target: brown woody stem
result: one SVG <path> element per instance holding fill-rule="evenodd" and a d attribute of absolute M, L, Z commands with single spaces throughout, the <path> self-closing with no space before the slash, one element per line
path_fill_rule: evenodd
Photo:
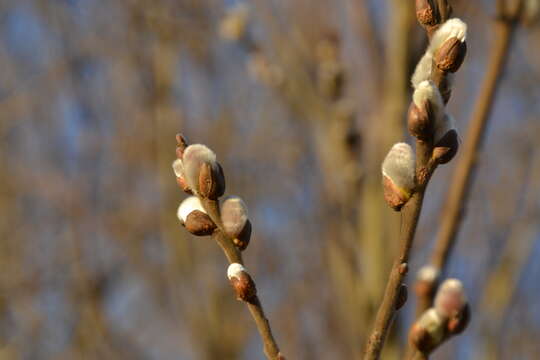
<path fill-rule="evenodd" d="M 222 249 L 229 263 L 238 263 L 243 264 L 241 252 L 236 247 L 233 242 L 233 239 L 226 235 L 221 218 L 218 201 L 204 198 L 200 198 L 204 208 L 219 229 L 212 235 Z M 272 334 L 270 324 L 264 313 L 263 305 L 257 295 L 251 302 L 245 302 L 255 322 L 263 343 L 264 353 L 269 360 L 278 360 L 282 359 L 278 346 Z M 250 275 L 254 281 L 253 276 Z"/>

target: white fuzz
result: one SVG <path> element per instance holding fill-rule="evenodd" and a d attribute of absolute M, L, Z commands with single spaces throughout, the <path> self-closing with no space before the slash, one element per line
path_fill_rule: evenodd
<path fill-rule="evenodd" d="M 431 103 L 433 111 L 434 111 L 435 119 L 438 119 L 443 116 L 444 112 L 444 103 L 441 95 L 439 90 L 432 81 L 427 80 L 421 82 L 417 87 L 413 95 L 413 100 L 416 106 L 421 109 L 424 103 L 428 101 Z"/>
<path fill-rule="evenodd" d="M 434 302 L 434 308 L 440 316 L 448 317 L 451 316 L 454 312 L 461 311 L 466 304 L 467 300 L 462 282 L 457 279 L 446 279 L 440 286 L 437 292 Z"/>
<path fill-rule="evenodd" d="M 227 272 L 228 279 L 231 280 L 231 279 L 236 277 L 237 279 L 240 275 L 242 271 L 243 272 L 247 273 L 247 271 L 244 267 L 244 266 L 238 263 L 233 263 L 229 265 Z"/>
<path fill-rule="evenodd" d="M 466 39 L 467 31 L 467 25 L 461 20 L 457 18 L 453 18 L 448 20 L 437 30 L 433 36 L 429 46 L 428 51 L 433 54 L 448 40 L 454 37 L 463 43 Z"/>
<path fill-rule="evenodd" d="M 431 76 L 433 59 L 433 55 L 428 49 L 417 65 L 415 69 L 414 73 L 411 79 L 411 82 L 414 88 L 418 87 L 421 82 L 428 80 Z"/>
<path fill-rule="evenodd" d="M 455 129 L 455 124 L 454 120 L 452 116 L 448 114 L 444 114 L 444 115 L 436 119 L 435 125 L 434 138 L 434 143 L 437 144 L 447 132 L 453 129 Z"/>
<path fill-rule="evenodd" d="M 430 265 L 426 265 L 422 267 L 418 271 L 417 275 L 417 279 L 421 281 L 432 282 L 436 280 L 439 275 L 439 271 L 434 266 Z"/>
<path fill-rule="evenodd" d="M 177 159 L 172 163 L 172 167 L 176 177 L 183 177 L 184 175 L 184 169 L 182 161 L 183 160 Z"/>
<path fill-rule="evenodd" d="M 191 190 L 197 193 L 199 188 L 199 178 L 200 168 L 203 163 L 208 163 L 212 165 L 212 167 L 216 166 L 216 156 L 214 152 L 204 145 L 200 144 L 195 144 L 187 147 L 184 152 L 183 157 L 183 164 L 185 177 L 187 184 Z"/>
<path fill-rule="evenodd" d="M 419 325 L 427 331 L 433 338 L 437 342 L 439 342 L 444 334 L 443 329 L 443 320 L 434 308 L 430 308 L 423 314 L 419 320 Z"/>
<path fill-rule="evenodd" d="M 247 207 L 241 198 L 235 196 L 231 196 L 226 198 L 222 203 L 220 213 L 221 211 L 222 220 L 224 228 L 227 234 L 233 237 L 237 237 L 243 229 L 248 219 L 248 214 Z"/>
<path fill-rule="evenodd" d="M 203 212 L 206 213 L 202 204 L 200 200 L 195 196 L 190 196 L 183 201 L 178 208 L 177 212 L 177 216 L 182 223 L 183 224 L 186 220 L 188 215 L 193 211 L 198 210 Z"/>
<path fill-rule="evenodd" d="M 412 148 L 407 143 L 397 143 L 391 149 L 384 160 L 382 166 L 382 171 L 383 175 L 391 179 L 393 183 L 404 190 L 409 191 L 413 189 L 415 185 L 415 157 Z"/>

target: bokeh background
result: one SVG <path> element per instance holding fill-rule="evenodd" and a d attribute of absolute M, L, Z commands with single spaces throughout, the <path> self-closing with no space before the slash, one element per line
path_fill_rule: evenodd
<path fill-rule="evenodd" d="M 381 195 L 380 161 L 393 143 L 407 138 L 404 118 L 411 94 L 409 78 L 426 45 L 425 34 L 414 18 L 414 1 L 336 0 L 252 0 L 244 3 L 212 0 L 0 0 L 0 359 L 263 359 L 260 338 L 245 306 L 235 300 L 225 275 L 227 263 L 218 246 L 207 238 L 194 238 L 181 227 L 174 213 L 183 197 L 171 170 L 177 132 L 183 132 L 190 142 L 206 144 L 215 150 L 227 176 L 227 193 L 243 196 L 248 205 L 255 233 L 245 255 L 246 265 L 254 277 L 277 339 L 288 359 L 358 359 L 381 297 L 397 244 L 400 216 L 387 209 Z M 538 359 L 540 331 L 540 201 L 540 27 L 531 19 L 516 31 L 508 64 L 495 103 L 462 228 L 446 274 L 463 280 L 470 299 L 473 319 L 468 330 L 439 349 L 432 359 Z M 448 108 L 463 139 L 496 35 L 492 29 L 494 1 L 455 1 L 453 13 L 469 23 L 468 58 L 455 79 L 454 92 Z M 456 159 L 438 170 L 430 185 L 415 244 L 410 279 L 430 255 Z M 413 317 L 415 300 L 413 295 L 397 319 L 383 359 L 399 359 Z"/>

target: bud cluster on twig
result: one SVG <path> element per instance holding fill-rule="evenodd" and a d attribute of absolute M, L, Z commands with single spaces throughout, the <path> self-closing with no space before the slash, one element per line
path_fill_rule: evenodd
<path fill-rule="evenodd" d="M 438 165 L 445 164 L 453 159 L 459 149 L 459 137 L 452 116 L 445 112 L 445 107 L 450 95 L 448 79 L 449 74 L 458 70 L 464 59 L 466 52 L 466 37 L 467 25 L 459 19 L 454 18 L 448 20 L 434 32 L 426 52 L 418 64 L 411 80 L 414 90 L 413 97 L 408 114 L 408 129 L 410 134 L 429 149 L 431 153 L 428 163 L 417 165 L 414 153 L 409 145 L 401 143 L 394 145 L 386 157 L 382 165 L 383 183 L 385 199 L 391 208 L 398 211 L 404 206 L 419 186 L 424 188 L 432 173 Z M 420 1 L 420 8 L 416 10 L 425 15 L 432 11 L 425 7 L 432 3 L 428 1 Z M 429 21 L 418 15 L 421 22 Z M 446 91 L 443 95 L 441 88 Z"/>
<path fill-rule="evenodd" d="M 176 158 L 172 165 L 179 187 L 185 192 L 191 195 L 183 201 L 178 208 L 177 215 L 182 225 L 191 233 L 197 236 L 213 236 L 223 250 L 230 264 L 227 271 L 227 275 L 238 300 L 245 302 L 250 309 L 264 344 L 264 352 L 269 360 L 284 360 L 270 329 L 270 325 L 264 314 L 261 302 L 257 296 L 256 284 L 242 264 L 241 251 L 246 249 L 250 241 L 252 228 L 248 215 L 247 207 L 243 200 L 236 196 L 229 196 L 220 200 L 225 192 L 225 178 L 223 170 L 214 152 L 204 145 L 200 144 L 189 145 L 184 137 L 178 133 L 177 137 Z"/>
<path fill-rule="evenodd" d="M 447 279 L 441 284 L 435 298 L 434 306 L 423 313 L 410 329 L 409 336 L 410 342 L 414 349 L 426 356 L 451 337 L 459 334 L 464 331 L 468 324 L 470 319 L 470 310 L 462 283 L 456 279 Z"/>

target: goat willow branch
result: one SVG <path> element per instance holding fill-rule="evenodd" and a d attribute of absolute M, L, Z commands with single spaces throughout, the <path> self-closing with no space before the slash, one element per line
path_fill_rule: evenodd
<path fill-rule="evenodd" d="M 433 271 L 437 276 L 433 276 L 426 279 L 419 277 L 417 283 L 417 290 L 418 302 L 416 312 L 417 317 L 431 306 L 437 285 L 438 276 L 444 272 L 457 236 L 471 184 L 473 180 L 477 159 L 493 106 L 493 104 L 508 57 L 512 38 L 516 28 L 519 23 L 522 4 L 522 0 L 511 14 L 505 11 L 508 6 L 504 6 L 504 1 L 500 1 L 501 5 L 494 25 L 496 42 L 489 57 L 490 61 L 488 65 L 485 77 L 480 89 L 479 96 L 474 109 L 463 147 L 463 154 L 458 162 L 450 184 L 445 209 L 441 216 L 441 225 L 435 243 L 435 247 L 430 261 Z"/>
<path fill-rule="evenodd" d="M 400 234 L 400 250 L 391 270 L 383 299 L 376 316 L 374 327 L 368 340 L 364 360 L 379 359 L 394 316 L 405 301 L 406 288 L 404 282 L 408 268 L 408 262 L 427 187 L 433 173 L 438 165 L 447 163 L 455 156 L 458 146 L 457 133 L 453 126 L 453 119 L 444 111 L 444 105 L 450 99 L 451 90 L 447 80 L 448 74 L 457 71 L 462 64 L 466 51 L 466 26 L 460 19 L 452 19 L 445 21 L 451 10 L 446 1 L 438 1 L 439 6 L 435 7 L 433 2 L 426 0 L 416 1 L 418 19 L 428 32 L 431 41 L 412 78 L 412 83 L 415 89 L 408 117 L 408 130 L 416 140 L 416 166 L 412 170 L 410 166 L 410 155 L 405 144 L 395 144 L 383 163 L 383 184 L 387 203 L 396 210 L 402 210 L 403 216 L 402 220 L 403 224 Z M 412 176 L 414 187 L 407 186 L 411 183 L 406 180 Z"/>
<path fill-rule="evenodd" d="M 247 215 L 247 207 L 241 199 L 233 196 L 220 200 L 225 191 L 225 178 L 221 166 L 216 160 L 216 155 L 204 145 L 197 144 L 189 146 L 183 136 L 177 134 L 177 159 L 173 162 L 173 167 L 179 186 L 186 192 L 194 195 L 183 201 L 178 210 L 178 216 L 182 224 L 193 234 L 199 236 L 212 236 L 222 249 L 229 263 L 227 275 L 238 299 L 246 304 L 254 320 L 262 340 L 266 357 L 270 360 L 285 360 L 273 336 L 269 322 L 265 315 L 262 304 L 257 294 L 255 282 L 243 265 L 242 252 L 249 243 L 251 232 L 251 224 Z"/>

